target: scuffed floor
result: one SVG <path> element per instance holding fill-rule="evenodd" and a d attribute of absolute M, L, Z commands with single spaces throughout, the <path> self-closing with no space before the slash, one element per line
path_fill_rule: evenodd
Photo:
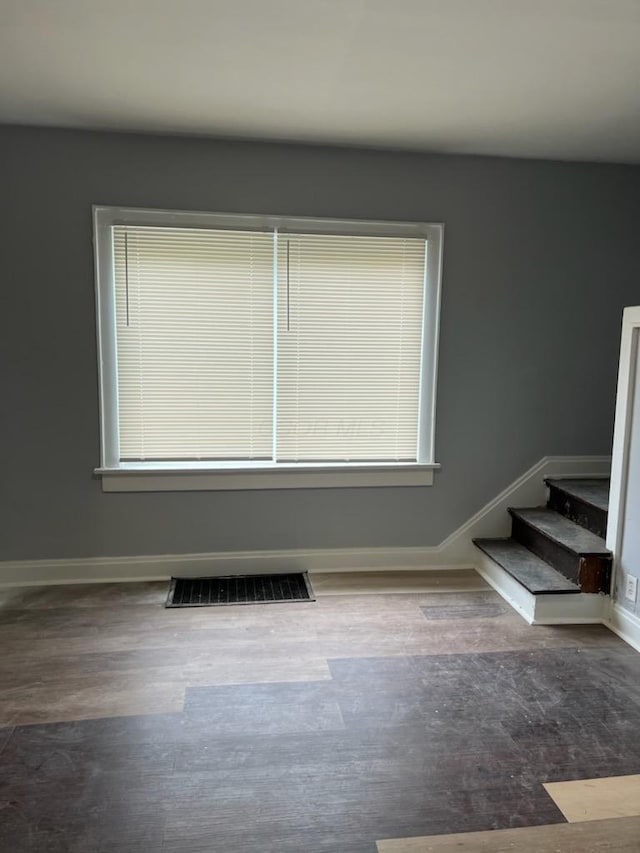
<path fill-rule="evenodd" d="M 565 816 L 544 787 L 545 783 L 640 774 L 640 656 L 602 627 L 529 627 L 472 572 L 312 576 L 318 599 L 312 603 L 164 610 L 166 584 L 132 584 L 5 590 L 0 595 L 0 848 L 13 853 L 126 853 L 373 853 L 380 851 L 446 850 L 419 838 L 524 827 L 566 825 Z M 640 850 L 640 823 L 637 846 L 601 849 Z"/>

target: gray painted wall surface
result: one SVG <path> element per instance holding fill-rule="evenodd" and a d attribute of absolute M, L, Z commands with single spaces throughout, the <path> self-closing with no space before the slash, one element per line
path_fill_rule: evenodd
<path fill-rule="evenodd" d="M 2 370 L 0 559 L 357 546 L 411 546 L 436 544 L 545 454 L 602 454 L 610 452 L 622 306 L 639 302 L 640 168 L 456 157 L 0 127 L 2 300 Z M 358 218 L 441 221 L 446 222 L 436 452 L 442 467 L 434 487 L 287 491 L 104 494 L 92 475 L 99 453 L 91 204 Z"/>

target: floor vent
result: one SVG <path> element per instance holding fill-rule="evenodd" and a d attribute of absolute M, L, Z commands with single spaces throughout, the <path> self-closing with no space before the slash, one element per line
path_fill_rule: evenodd
<path fill-rule="evenodd" d="M 260 604 L 302 601 L 314 601 L 315 597 L 306 572 L 300 573 L 237 576 L 205 578 L 172 578 L 166 604 L 166 608 L 204 606 L 218 606 L 240 604 Z"/>

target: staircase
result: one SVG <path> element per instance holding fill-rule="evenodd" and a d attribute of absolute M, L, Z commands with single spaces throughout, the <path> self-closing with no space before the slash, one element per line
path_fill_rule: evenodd
<path fill-rule="evenodd" d="M 605 544 L 609 489 L 609 478 L 571 479 L 550 478 L 545 480 L 549 490 L 547 506 L 531 508 L 510 508 L 511 524 L 511 538 L 473 540 L 484 556 L 479 570 L 531 623 L 600 621 L 603 596 L 610 593 L 612 557 Z"/>

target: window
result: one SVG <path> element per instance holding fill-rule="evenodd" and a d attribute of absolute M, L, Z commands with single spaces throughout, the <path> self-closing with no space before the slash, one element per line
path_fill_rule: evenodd
<path fill-rule="evenodd" d="M 442 233 L 442 225 L 320 220 L 99 208 L 94 209 L 101 400 L 102 463 L 98 470 L 105 490 L 288 487 L 351 485 L 430 484 L 434 472 L 433 431 Z"/>

